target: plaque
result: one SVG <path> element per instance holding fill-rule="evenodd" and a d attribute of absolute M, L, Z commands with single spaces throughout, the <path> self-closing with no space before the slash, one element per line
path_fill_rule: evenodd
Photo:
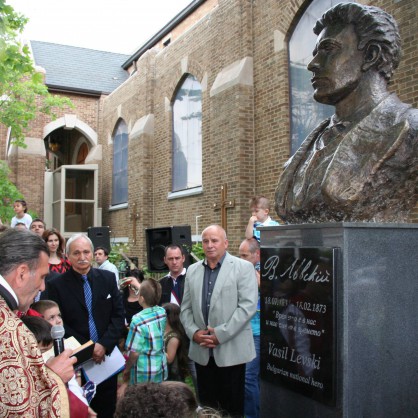
<path fill-rule="evenodd" d="M 312 399 L 330 406 L 335 406 L 336 402 L 335 384 L 336 380 L 336 317 L 335 299 L 336 262 L 339 248 L 317 247 L 293 247 L 269 248 L 261 247 L 261 363 L 260 370 L 261 378 L 278 385 L 297 392 Z"/>

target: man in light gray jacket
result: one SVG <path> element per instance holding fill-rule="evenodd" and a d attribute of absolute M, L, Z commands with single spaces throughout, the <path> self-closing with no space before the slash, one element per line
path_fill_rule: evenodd
<path fill-rule="evenodd" d="M 244 412 L 245 364 L 255 358 L 255 351 L 250 321 L 256 310 L 258 294 L 257 281 L 253 265 L 249 262 L 230 255 L 227 251 L 228 243 L 225 230 L 217 225 L 211 225 L 202 232 L 202 244 L 206 259 L 190 266 L 187 273 L 181 312 L 181 321 L 190 340 L 189 357 L 196 362 L 197 379 L 199 396 L 202 405 L 219 408 L 233 417 L 242 417 Z"/>

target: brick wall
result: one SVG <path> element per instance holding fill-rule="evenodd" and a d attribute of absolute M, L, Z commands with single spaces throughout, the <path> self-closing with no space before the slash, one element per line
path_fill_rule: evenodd
<path fill-rule="evenodd" d="M 148 114 L 154 114 L 154 136 L 130 142 L 129 157 L 129 201 L 140 202 L 137 238 L 134 250 L 140 257 L 141 262 L 145 263 L 145 228 L 171 225 L 190 224 L 194 234 L 196 216 L 201 215 L 199 222 L 200 230 L 209 223 L 220 223 L 220 213 L 212 208 L 213 203 L 220 201 L 220 185 L 227 182 L 229 198 L 235 199 L 235 207 L 228 210 L 228 233 L 232 252 L 236 252 L 249 217 L 248 200 L 254 193 L 263 194 L 273 200 L 274 191 L 281 168 L 289 156 L 289 92 L 287 48 L 275 48 L 275 32 L 279 31 L 287 40 L 297 22 L 297 16 L 304 2 L 266 0 L 262 2 L 227 0 L 220 0 L 218 7 L 213 9 L 184 34 L 162 50 L 157 48 L 139 60 L 137 74 L 104 101 L 102 138 L 107 138 L 116 123 L 118 105 L 122 110 L 122 117 L 131 124 Z M 166 198 L 171 189 L 171 112 L 167 104 L 172 102 L 175 91 L 186 71 L 205 84 L 202 98 L 203 116 L 202 126 L 203 138 L 203 191 L 201 195 L 170 200 Z M 377 1 L 372 3 L 384 8 L 395 16 L 401 26 L 405 49 L 403 62 L 396 74 L 391 88 L 399 93 L 402 100 L 417 106 L 417 77 L 414 67 L 418 59 L 415 46 L 418 29 L 412 1 Z M 246 57 L 252 57 L 254 61 L 253 86 L 237 85 L 211 97 L 210 90 L 217 76 L 225 67 Z M 106 221 L 111 227 L 132 236 L 132 221 L 128 222 L 129 208 L 105 214 Z M 102 176 L 111 179 L 111 159 L 112 147 L 105 145 Z M 110 200 L 110 196 L 103 191 L 104 207 Z"/>
<path fill-rule="evenodd" d="M 114 237 L 128 237 L 131 241 L 131 255 L 138 256 L 141 265 L 146 264 L 145 228 L 189 224 L 195 234 L 196 217 L 199 216 L 199 233 L 207 225 L 220 222 L 220 212 L 213 209 L 213 204 L 220 201 L 221 185 L 227 183 L 228 197 L 235 200 L 235 207 L 228 210 L 228 232 L 231 252 L 236 253 L 249 217 L 248 201 L 253 194 L 264 194 L 273 201 L 275 187 L 283 165 L 289 157 L 289 87 L 287 42 L 306 2 L 302 0 L 207 0 L 204 8 L 172 31 L 172 41 L 167 48 L 156 47 L 143 55 L 137 62 L 138 71 L 109 96 L 100 99 L 71 95 L 76 109 L 68 110 L 89 125 L 98 133 L 99 142 L 102 146 L 103 157 L 99 164 L 100 181 L 99 206 L 103 208 L 103 225 L 109 225 Z M 168 200 L 171 189 L 171 144 L 172 122 L 171 104 L 178 87 L 186 73 L 194 75 L 202 85 L 203 192 L 198 195 Z M 397 92 L 402 100 L 418 107 L 418 75 L 415 69 L 418 61 L 417 43 L 418 27 L 416 0 L 376 0 L 369 3 L 383 8 L 394 15 L 400 26 L 403 40 L 404 56 L 391 84 L 391 89 Z M 129 207 L 111 211 L 113 145 L 111 138 L 117 122 L 122 119 L 127 123 L 129 133 L 144 118 L 153 118 L 153 130 L 140 133 L 129 141 L 128 171 L 129 175 Z M 253 84 L 239 83 L 216 94 L 210 94 L 218 75 L 227 67 L 248 57 L 253 59 Z M 40 137 L 47 120 L 40 118 L 33 123 L 31 137 Z M 135 202 L 139 216 L 134 237 L 134 222 L 131 216 Z M 410 219 L 418 223 L 418 210 Z M 282 36 L 284 40 L 282 47 L 279 40 Z M 34 160 L 35 167 L 42 163 Z"/>

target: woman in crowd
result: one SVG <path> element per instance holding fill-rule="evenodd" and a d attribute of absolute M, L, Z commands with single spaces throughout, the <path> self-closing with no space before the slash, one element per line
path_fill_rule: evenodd
<path fill-rule="evenodd" d="M 50 252 L 49 263 L 49 271 L 61 274 L 65 272 L 70 269 L 71 265 L 64 253 L 65 243 L 64 239 L 60 233 L 56 229 L 52 228 L 45 231 L 42 236 L 45 241 L 46 242 Z"/>

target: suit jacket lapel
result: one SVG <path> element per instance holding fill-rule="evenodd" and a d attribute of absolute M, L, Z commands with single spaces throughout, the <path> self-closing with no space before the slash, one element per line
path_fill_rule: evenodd
<path fill-rule="evenodd" d="M 375 109 L 348 132 L 341 141 L 329 166 L 322 185 L 323 193 L 332 201 L 357 201 L 365 185 L 384 162 L 393 155 L 408 135 L 409 125 L 407 121 L 401 121 L 401 117 L 409 107 L 404 105 L 402 111 L 395 114 L 386 111 L 390 104 L 397 100 L 396 96 L 389 96 L 378 105 Z"/>
<path fill-rule="evenodd" d="M 81 282 L 80 284 L 80 278 L 76 276 L 74 272 L 71 269 L 69 273 L 70 274 L 64 273 L 67 277 L 63 277 L 62 279 L 68 281 L 68 286 L 65 288 L 69 290 L 69 291 L 73 293 L 73 295 L 66 295 L 69 299 L 71 298 L 76 301 L 78 301 L 87 311 L 86 303 L 85 303 L 83 283 Z"/>
<path fill-rule="evenodd" d="M 210 309 L 211 311 L 213 306 L 216 301 L 221 295 L 224 285 L 230 274 L 231 270 L 233 266 L 233 262 L 228 252 L 225 257 L 223 262 L 216 281 L 211 299 L 211 305 Z"/>
<path fill-rule="evenodd" d="M 196 276 L 191 283 L 191 286 L 193 286 L 195 290 L 195 300 L 198 304 L 198 308 L 197 311 L 199 313 L 199 317 L 201 321 L 203 324 L 205 323 L 202 310 L 202 294 L 203 288 L 204 274 L 205 268 L 203 264 L 203 261 L 199 261 L 199 265 L 196 265 Z"/>
<path fill-rule="evenodd" d="M 278 186 L 276 190 L 276 205 L 280 208 L 285 208 L 286 206 L 287 197 L 289 190 L 293 184 L 295 174 L 301 162 L 305 158 L 308 148 L 311 146 L 312 142 L 316 140 L 318 136 L 330 123 L 330 117 L 322 122 L 319 126 L 310 133 L 293 156 L 287 162 L 278 183 Z"/>

